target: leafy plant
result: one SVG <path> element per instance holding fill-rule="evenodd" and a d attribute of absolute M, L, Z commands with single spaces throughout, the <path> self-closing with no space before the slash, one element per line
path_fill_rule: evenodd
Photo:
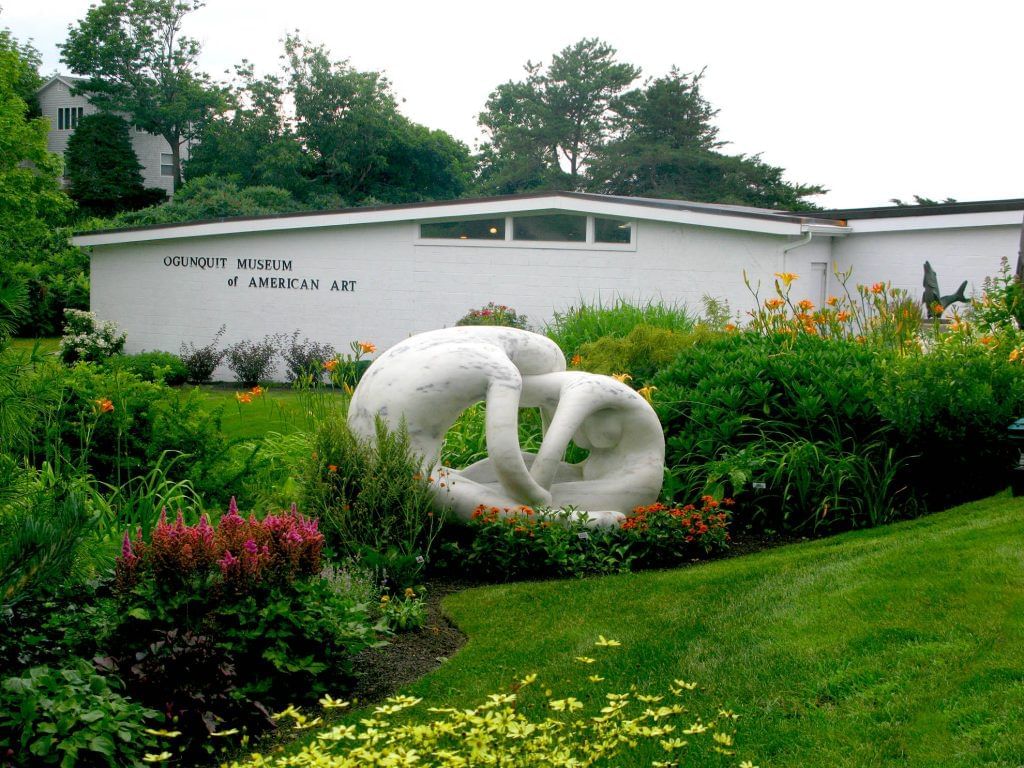
<path fill-rule="evenodd" d="M 315 380 L 319 381 L 325 371 L 324 365 L 327 361 L 335 359 L 338 353 L 333 346 L 327 343 L 314 342 L 306 338 L 299 342 L 299 332 L 297 329 L 290 337 L 286 337 L 281 353 L 286 366 L 286 375 L 289 382 L 295 381 L 304 376 L 312 376 Z"/>
<path fill-rule="evenodd" d="M 660 370 L 671 364 L 682 350 L 703 342 L 713 337 L 714 333 L 701 324 L 687 331 L 674 330 L 639 323 L 623 337 L 607 336 L 581 345 L 577 357 L 572 359 L 573 366 L 592 372 L 608 375 L 628 374 L 635 386 L 649 383 Z"/>
<path fill-rule="evenodd" d="M 210 343 L 202 347 L 196 347 L 192 342 L 182 343 L 179 355 L 187 370 L 187 380 L 191 383 L 205 383 L 211 380 L 213 374 L 226 355 L 226 350 L 219 350 L 218 346 L 221 338 L 226 331 L 226 325 L 222 325 L 218 330 Z"/>
<path fill-rule="evenodd" d="M 33 667 L 20 676 L 5 678 L 0 686 L 0 754 L 18 755 L 31 765 L 58 765 L 64 768 L 79 765 L 134 765 L 139 763 L 145 751 L 156 748 L 157 740 L 147 732 L 147 722 L 158 716 L 156 711 L 147 709 L 119 694 L 116 680 L 98 674 L 86 661 L 78 659 L 61 668 Z"/>
<path fill-rule="evenodd" d="M 138 376 L 142 381 L 164 383 L 173 386 L 184 384 L 189 379 L 189 370 L 180 357 L 169 352 L 154 351 L 131 355 L 125 355 L 114 358 L 115 364 L 121 368 Z"/>
<path fill-rule="evenodd" d="M 261 341 L 243 340 L 227 347 L 225 353 L 228 368 L 233 372 L 237 381 L 245 387 L 253 387 L 271 377 L 276 367 L 274 360 L 277 354 L 280 341 L 278 337 L 267 335 Z"/>
<path fill-rule="evenodd" d="M 361 557 L 364 564 L 376 566 L 393 578 L 401 576 L 399 587 L 411 586 L 422 567 L 429 559 L 431 549 L 441 522 L 433 510 L 433 496 L 422 473 L 419 457 L 411 455 L 408 434 L 404 429 L 389 431 L 382 422 L 378 422 L 376 439 L 371 446 L 354 436 L 343 418 L 333 413 L 318 426 L 314 439 L 314 450 L 307 464 L 304 479 L 304 506 L 318 515 L 323 522 L 325 535 L 340 552 Z"/>
<path fill-rule="evenodd" d="M 676 331 L 690 331 L 696 322 L 683 305 L 675 305 L 652 301 L 641 304 L 620 297 L 606 307 L 600 300 L 592 304 L 583 303 L 564 312 L 556 312 L 552 321 L 545 329 L 546 335 L 555 341 L 567 356 L 572 357 L 580 352 L 583 345 L 605 337 L 624 338 L 638 325 L 646 325 Z"/>
<path fill-rule="evenodd" d="M 425 590 L 421 586 L 418 593 L 413 587 L 408 587 L 401 596 L 392 597 L 386 594 L 381 597 L 379 607 L 380 613 L 383 620 L 392 631 L 403 632 L 416 630 L 423 627 L 427 618 L 426 604 L 424 600 Z"/>

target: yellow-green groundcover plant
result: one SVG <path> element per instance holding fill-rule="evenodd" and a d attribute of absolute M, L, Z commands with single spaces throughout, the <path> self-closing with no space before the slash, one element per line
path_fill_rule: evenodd
<path fill-rule="evenodd" d="M 321 726 L 315 740 L 294 754 L 269 756 L 254 753 L 246 761 L 230 763 L 230 768 L 283 768 L 288 767 L 333 768 L 395 768 L 402 766 L 465 768 L 483 766 L 584 768 L 616 765 L 615 758 L 645 743 L 656 746 L 664 759 L 652 760 L 652 768 L 675 768 L 683 765 L 758 767 L 735 756 L 736 713 L 720 709 L 712 718 L 690 711 L 686 698 L 697 684 L 675 679 L 663 695 L 645 695 L 634 689 L 595 696 L 593 690 L 584 695 L 589 704 L 573 696 L 557 698 L 533 673 L 514 683 L 508 692 L 489 695 L 485 702 L 472 709 L 431 708 L 425 713 L 415 712 L 421 699 L 399 694 L 384 701 L 356 723 L 323 726 L 320 717 L 312 718 L 291 707 L 274 716 L 280 723 L 289 722 L 298 730 Z M 601 637 L 594 643 L 597 654 L 620 646 L 619 642 Z M 325 709 L 346 708 L 348 703 L 327 697 L 320 700 Z M 598 675 L 589 675 L 587 685 L 598 686 L 604 679 Z M 520 710 L 524 708 L 543 713 L 533 718 Z M 577 657 L 581 665 L 593 663 L 592 657 Z"/>

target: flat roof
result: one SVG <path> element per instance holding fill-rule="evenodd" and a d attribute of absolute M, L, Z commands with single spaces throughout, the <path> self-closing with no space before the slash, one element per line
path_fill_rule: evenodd
<path fill-rule="evenodd" d="M 814 212 L 815 215 L 830 219 L 845 220 L 856 219 L 893 218 L 921 216 L 998 212 L 1024 210 L 1024 198 L 989 201 L 961 202 L 942 203 L 934 205 L 877 206 L 873 207 L 823 210 Z"/>
<path fill-rule="evenodd" d="M 820 233 L 844 234 L 843 222 L 793 212 L 677 200 L 631 197 L 574 192 L 555 191 L 523 194 L 329 210 L 294 212 L 251 217 L 228 217 L 206 220 L 82 232 L 76 233 L 73 242 L 77 245 L 100 245 L 151 240 L 365 224 L 423 221 L 465 217 L 482 217 L 548 212 L 564 212 L 623 218 L 634 218 L 782 235 L 797 235 L 812 227 Z"/>

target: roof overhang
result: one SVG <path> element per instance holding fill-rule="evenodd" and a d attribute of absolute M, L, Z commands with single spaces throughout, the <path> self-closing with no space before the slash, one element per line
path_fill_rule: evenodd
<path fill-rule="evenodd" d="M 922 216 L 902 215 L 889 218 L 880 217 L 848 220 L 847 227 L 852 233 L 916 231 L 1004 226 L 1021 226 L 1024 213 L 1021 209 L 997 211 L 984 211 L 969 213 L 954 213 Z"/>
<path fill-rule="evenodd" d="M 417 223 L 437 220 L 553 212 L 575 213 L 633 220 L 644 220 L 783 236 L 799 235 L 809 231 L 825 235 L 843 235 L 849 230 L 838 222 L 805 218 L 797 214 L 785 214 L 767 210 L 751 213 L 705 205 L 689 207 L 681 201 L 651 201 L 577 193 L 549 193 L 541 194 L 352 209 L 329 212 L 315 212 L 144 227 L 75 234 L 71 242 L 80 246 L 98 246 L 178 239 L 395 223 Z"/>

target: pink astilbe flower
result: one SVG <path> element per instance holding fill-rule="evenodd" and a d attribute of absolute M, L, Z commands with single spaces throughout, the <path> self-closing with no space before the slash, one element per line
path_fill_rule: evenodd
<path fill-rule="evenodd" d="M 133 542 L 126 532 L 116 570 L 119 590 L 131 589 L 144 573 L 165 584 L 176 584 L 219 574 L 224 584 L 239 589 L 270 581 L 285 580 L 314 575 L 320 571 L 324 539 L 318 528 L 318 521 L 301 516 L 294 503 L 288 513 L 266 515 L 261 521 L 251 514 L 246 520 L 240 514 L 233 498 L 226 514 L 214 528 L 204 513 L 196 525 L 188 525 L 180 509 L 172 525 L 163 509 L 147 545 L 139 529 Z"/>

